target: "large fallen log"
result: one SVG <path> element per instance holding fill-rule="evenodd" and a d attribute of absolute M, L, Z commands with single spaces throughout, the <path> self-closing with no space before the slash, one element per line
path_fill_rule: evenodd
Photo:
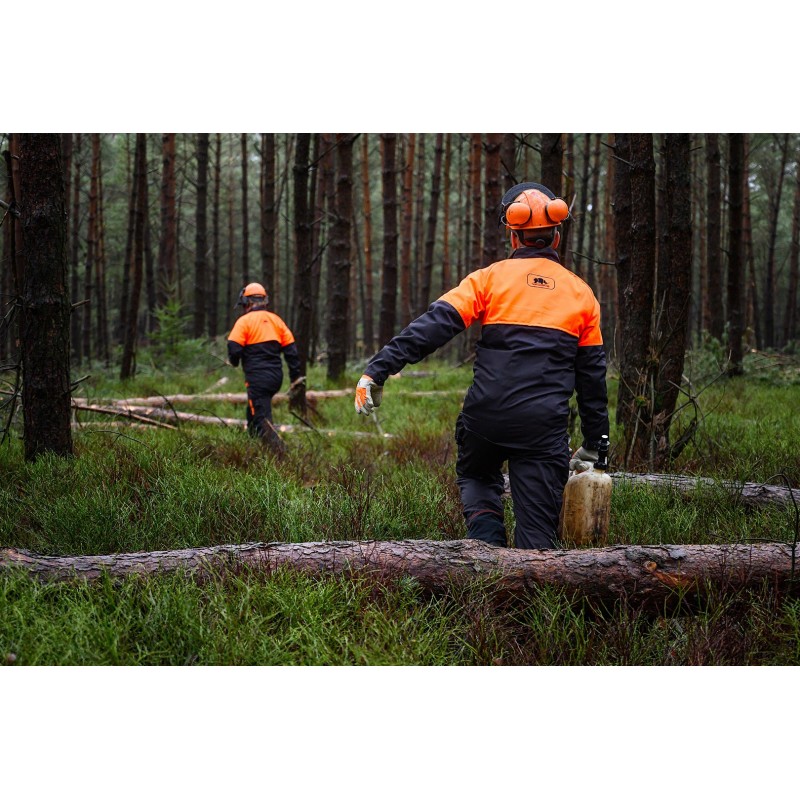
<path fill-rule="evenodd" d="M 457 583 L 487 579 L 498 592 L 527 594 L 535 587 L 554 587 L 604 604 L 624 597 L 638 606 L 658 610 L 673 607 L 680 599 L 695 600 L 712 592 L 733 591 L 767 585 L 784 593 L 796 588 L 791 545 L 779 543 L 704 545 L 615 546 L 595 549 L 536 551 L 497 548 L 472 540 L 449 541 L 403 540 L 399 541 L 338 541 L 299 543 L 253 543 L 167 551 L 85 556 L 48 556 L 17 549 L 0 549 L 0 569 L 23 568 L 44 581 L 96 580 L 105 572 L 115 577 L 184 571 L 204 575 L 248 567 L 269 575 L 282 567 L 315 576 L 362 574 L 384 579 L 412 577 L 427 589 L 438 593 Z"/>

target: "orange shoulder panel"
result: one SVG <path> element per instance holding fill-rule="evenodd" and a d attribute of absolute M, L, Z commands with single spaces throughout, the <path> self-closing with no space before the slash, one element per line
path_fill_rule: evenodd
<path fill-rule="evenodd" d="M 458 286 L 439 299 L 450 303 L 459 313 L 467 327 L 478 318 L 484 325 L 499 324 L 544 327 L 563 331 L 578 338 L 580 345 L 602 344 L 599 321 L 599 306 L 589 286 L 581 279 L 554 261 L 542 258 L 528 259 L 507 259 L 470 274 Z"/>

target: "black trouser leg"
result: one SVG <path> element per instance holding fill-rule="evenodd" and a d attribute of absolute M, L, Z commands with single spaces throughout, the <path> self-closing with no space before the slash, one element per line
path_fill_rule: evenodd
<path fill-rule="evenodd" d="M 502 500 L 504 486 L 501 468 L 505 457 L 501 449 L 481 438 L 471 434 L 464 427 L 459 416 L 456 425 L 456 440 L 458 447 L 456 472 L 467 529 L 467 538 L 478 539 L 493 545 L 507 546 Z"/>
<path fill-rule="evenodd" d="M 284 450 L 285 446 L 272 425 L 272 417 L 271 400 L 274 393 L 248 386 L 248 400 L 247 417 L 248 431 L 251 436 L 263 439 L 265 443 L 278 450 Z"/>
<path fill-rule="evenodd" d="M 529 455 L 509 457 L 509 476 L 516 523 L 515 530 L 515 547 L 525 549 L 549 549 L 557 547 L 557 531 L 564 487 L 568 477 L 569 452 L 565 450 L 563 455 L 549 458 L 533 457 Z"/>

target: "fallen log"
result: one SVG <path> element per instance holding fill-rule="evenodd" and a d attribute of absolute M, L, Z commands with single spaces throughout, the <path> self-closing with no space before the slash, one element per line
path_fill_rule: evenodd
<path fill-rule="evenodd" d="M 314 576 L 347 575 L 372 575 L 380 580 L 411 576 L 429 591 L 440 592 L 456 584 L 486 578 L 499 593 L 527 594 L 536 587 L 552 587 L 605 604 L 624 597 L 639 607 L 660 610 L 672 607 L 682 598 L 690 602 L 713 592 L 769 587 L 786 592 L 796 589 L 791 545 L 780 543 L 701 545 L 616 546 L 592 549 L 531 551 L 497 548 L 472 540 L 447 541 L 405 540 L 397 541 L 336 541 L 297 543 L 254 543 L 165 551 L 85 556 L 49 556 L 18 549 L 0 549 L 0 570 L 24 569 L 44 581 L 95 580 L 107 573 L 116 578 L 133 575 L 154 575 L 182 570 L 198 576 L 247 567 L 268 575 L 283 567 Z"/>
<path fill-rule="evenodd" d="M 618 472 L 611 472 L 610 476 L 615 486 L 626 483 L 644 485 L 663 490 L 675 490 L 683 497 L 690 498 L 701 488 L 711 489 L 718 488 L 727 492 L 732 500 L 752 508 L 767 508 L 771 506 L 800 509 L 800 490 L 781 486 L 711 479 L 706 477 L 660 474 L 641 474 Z M 504 472 L 504 493 L 510 495 L 510 486 L 508 474 Z"/>
<path fill-rule="evenodd" d="M 239 405 L 247 403 L 247 394 L 243 392 L 233 393 L 180 394 L 101 400 L 103 404 L 125 407 L 134 406 L 145 406 L 162 407 L 170 405 L 182 405 L 198 402 L 221 402 Z M 320 391 L 310 390 L 306 392 L 306 398 L 312 401 L 347 397 L 353 397 L 355 392 L 351 389 L 337 389 Z M 405 397 L 429 397 L 463 395 L 467 391 L 462 389 L 453 390 L 408 391 L 400 391 L 396 393 Z M 273 396 L 273 404 L 280 404 L 288 401 L 288 393 L 278 393 Z"/>
<path fill-rule="evenodd" d="M 154 426 L 168 429 L 175 430 L 175 426 L 152 419 L 146 416 L 135 413 L 133 410 L 121 408 L 110 408 L 92 404 L 88 405 L 79 401 L 73 400 L 71 406 L 74 411 L 81 411 L 97 413 L 118 417 L 123 417 Z"/>

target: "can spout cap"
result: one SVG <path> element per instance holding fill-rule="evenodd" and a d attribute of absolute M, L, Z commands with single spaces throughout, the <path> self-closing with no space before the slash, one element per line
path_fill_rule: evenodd
<path fill-rule="evenodd" d="M 598 459 L 594 466 L 595 469 L 602 470 L 604 471 L 609 469 L 608 455 L 609 451 L 609 437 L 606 435 L 602 435 L 598 447 Z"/>

